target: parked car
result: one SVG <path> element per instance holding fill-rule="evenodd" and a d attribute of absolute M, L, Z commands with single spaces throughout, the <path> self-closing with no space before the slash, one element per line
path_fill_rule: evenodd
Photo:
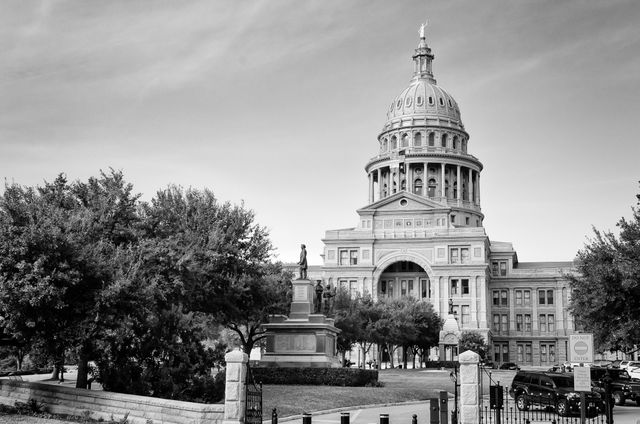
<path fill-rule="evenodd" d="M 504 370 L 520 370 L 520 367 L 516 364 L 512 362 L 508 362 L 501 364 L 499 367 L 499 369 Z"/>
<path fill-rule="evenodd" d="M 628 399 L 634 401 L 640 406 L 640 381 L 634 381 L 627 370 L 610 368 L 595 367 L 591 367 L 590 371 L 592 384 L 594 390 L 600 393 L 604 398 L 605 386 L 605 379 L 608 375 L 611 379 L 611 391 L 613 399 L 616 405 L 624 405 Z"/>
<path fill-rule="evenodd" d="M 492 361 L 488 359 L 487 360 L 480 362 L 480 366 L 484 367 L 485 368 L 495 369 L 497 368 L 497 364 Z"/>
<path fill-rule="evenodd" d="M 630 370 L 628 369 L 639 368 L 640 366 L 640 361 L 622 361 L 620 367 L 621 369 Z"/>
<path fill-rule="evenodd" d="M 639 368 L 627 369 L 627 373 L 629 374 L 632 379 L 638 379 L 640 382 L 640 366 Z"/>
<path fill-rule="evenodd" d="M 580 393 L 574 390 L 573 374 L 563 374 L 534 371 L 518 371 L 513 380 L 509 392 L 510 396 L 514 399 L 518 409 L 525 410 L 534 405 L 553 408 L 559 415 L 564 416 L 580 413 Z M 586 392 L 587 416 L 592 417 L 596 416 L 599 410 L 604 411 L 604 405 L 601 395 L 596 392 Z"/>
<path fill-rule="evenodd" d="M 595 360 L 592 364 L 592 366 L 605 367 L 612 367 L 613 361 L 609 360 Z"/>

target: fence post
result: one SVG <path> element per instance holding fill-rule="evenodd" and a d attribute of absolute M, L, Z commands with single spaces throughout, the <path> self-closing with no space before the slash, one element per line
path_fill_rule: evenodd
<path fill-rule="evenodd" d="M 460 424 L 479 424 L 480 420 L 480 397 L 482 394 L 479 389 L 480 385 L 479 365 L 480 359 L 479 355 L 472 351 L 466 351 L 459 355 L 460 371 L 459 375 L 460 381 Z"/>
<path fill-rule="evenodd" d="M 389 424 L 389 415 L 387 414 L 380 414 L 379 419 L 379 424 Z"/>
<path fill-rule="evenodd" d="M 248 362 L 248 355 L 238 349 L 225 354 L 226 368 L 225 403 L 223 424 L 239 424 L 244 423 L 244 419 L 246 398 L 246 375 L 247 371 L 246 366 Z"/>
<path fill-rule="evenodd" d="M 308 413 L 304 412 L 302 415 L 302 424 L 311 424 L 312 422 L 312 417 L 310 413 Z"/>
<path fill-rule="evenodd" d="M 417 414 L 413 414 L 412 416 L 412 420 L 411 424 L 417 424 Z"/>
<path fill-rule="evenodd" d="M 273 407 L 272 414 L 271 424 L 278 424 L 278 418 L 277 409 Z"/>
<path fill-rule="evenodd" d="M 444 391 L 440 391 L 439 393 L 440 407 L 440 424 L 447 424 L 449 419 L 448 414 L 448 392 Z"/>
<path fill-rule="evenodd" d="M 439 424 L 439 400 L 435 398 L 431 398 L 430 401 L 430 424 Z"/>

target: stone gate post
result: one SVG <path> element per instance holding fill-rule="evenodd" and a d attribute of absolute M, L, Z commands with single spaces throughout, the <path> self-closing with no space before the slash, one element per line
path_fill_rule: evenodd
<path fill-rule="evenodd" d="M 479 366 L 480 358 L 478 354 L 472 351 L 466 351 L 459 355 L 460 372 L 459 376 L 460 380 L 460 424 L 478 424 L 480 420 L 480 387 L 480 371 Z"/>
<path fill-rule="evenodd" d="M 223 424 L 233 424 L 244 423 L 245 416 L 246 390 L 246 377 L 247 371 L 248 355 L 240 350 L 235 350 L 225 354 L 226 368 L 225 403 Z"/>

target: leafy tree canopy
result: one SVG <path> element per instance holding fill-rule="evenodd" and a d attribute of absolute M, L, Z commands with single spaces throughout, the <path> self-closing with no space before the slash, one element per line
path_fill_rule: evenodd
<path fill-rule="evenodd" d="M 640 346 L 640 195 L 636 195 L 638 204 L 632 210 L 634 215 L 629 220 L 622 218 L 617 224 L 620 231 L 618 236 L 609 231 L 603 232 L 594 228 L 594 236 L 578 253 L 576 261 L 577 273 L 567 275 L 572 291 L 570 308 L 576 322 L 581 329 L 594 334 L 594 343 L 598 351 L 613 350 L 633 351 Z"/>
<path fill-rule="evenodd" d="M 470 350 L 478 354 L 481 359 L 486 359 L 486 355 L 488 351 L 488 345 L 486 341 L 483 336 L 479 333 L 474 331 L 463 331 L 460 337 L 459 342 L 459 352 L 461 353 Z"/>

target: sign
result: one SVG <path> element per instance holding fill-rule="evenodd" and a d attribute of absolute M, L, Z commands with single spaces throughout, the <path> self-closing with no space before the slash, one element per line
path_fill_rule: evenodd
<path fill-rule="evenodd" d="M 593 363 L 593 334 L 573 334 L 569 336 L 569 358 L 572 363 Z"/>
<path fill-rule="evenodd" d="M 591 389 L 591 384 L 590 367 L 573 367 L 574 383 L 574 389 L 577 391 L 586 391 L 590 392 L 592 388 Z"/>
<path fill-rule="evenodd" d="M 293 300 L 295 302 L 303 302 L 308 300 L 308 286 L 302 285 L 295 285 L 294 287 Z"/>

